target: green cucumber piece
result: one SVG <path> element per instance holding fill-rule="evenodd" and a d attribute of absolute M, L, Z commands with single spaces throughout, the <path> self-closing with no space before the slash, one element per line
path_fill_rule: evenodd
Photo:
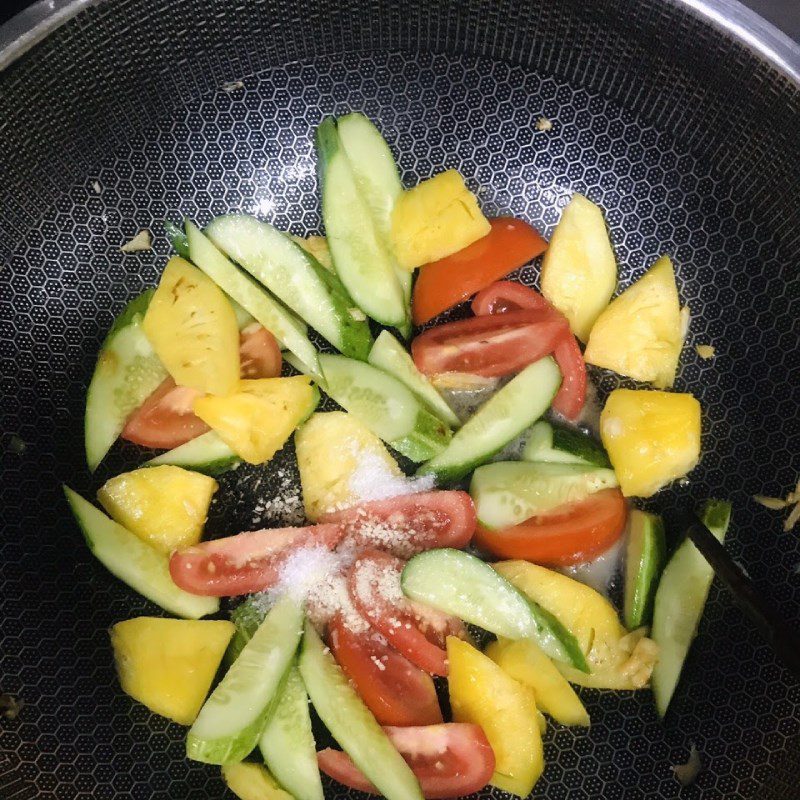
<path fill-rule="evenodd" d="M 352 313 L 355 303 L 337 276 L 321 265 L 316 259 L 288 237 L 269 224 L 247 215 L 228 215 L 215 218 L 205 229 L 204 233 L 225 254 L 240 265 L 287 306 L 316 330 L 336 348 L 349 357 L 366 360 L 372 343 L 372 338 L 367 320 L 356 321 Z"/>
<path fill-rule="evenodd" d="M 522 461 L 489 463 L 476 469 L 471 480 L 470 493 L 473 499 L 480 524 L 488 529 L 498 529 L 513 526 L 535 516 L 546 513 L 566 504 L 583 500 L 593 493 L 619 485 L 614 470 L 585 465 L 538 463 Z"/>
<path fill-rule="evenodd" d="M 403 190 L 395 160 L 385 140 L 375 125 L 362 113 L 354 112 L 337 119 L 337 128 L 341 144 L 348 158 L 358 189 L 375 225 L 376 230 L 384 245 L 391 252 L 391 218 L 396 200 Z M 411 335 L 411 311 L 412 273 L 401 268 L 393 258 L 395 271 L 403 293 L 406 317 L 406 322 L 396 327 L 406 340 Z"/>
<path fill-rule="evenodd" d="M 499 636 L 511 639 L 531 638 L 552 658 L 570 664 L 587 673 L 588 666 L 577 640 L 556 617 L 518 591 L 514 586 L 482 560 L 463 551 L 449 548 L 443 548 L 420 553 L 409 560 L 402 572 L 401 583 L 404 594 L 413 600 L 421 602 L 471 623 Z"/>
<path fill-rule="evenodd" d="M 623 617 L 625 625 L 630 631 L 650 623 L 655 594 L 665 559 L 665 538 L 663 522 L 660 516 L 635 509 L 629 512 L 628 525 L 628 538 L 625 557 Z"/>
<path fill-rule="evenodd" d="M 686 539 L 671 556 L 664 570 L 655 595 L 651 636 L 659 646 L 659 657 L 651 677 L 651 684 L 659 714 L 663 717 L 666 713 L 680 676 L 689 648 L 696 635 L 714 574 L 712 568 L 690 540 Z M 730 522 L 731 504 L 725 501 L 708 500 L 699 517 L 721 543 L 723 542 Z"/>
<path fill-rule="evenodd" d="M 528 366 L 482 405 L 477 411 L 453 436 L 447 448 L 420 468 L 418 474 L 435 474 L 438 482 L 449 482 L 461 479 L 477 466 L 485 462 L 528 427 L 547 410 L 561 383 L 561 374 L 554 360 L 548 356 Z"/>
<path fill-rule="evenodd" d="M 182 467 L 212 476 L 217 476 L 238 466 L 241 461 L 233 450 L 213 431 L 209 431 L 191 440 L 148 461 L 142 466 L 148 467 L 168 464 Z"/>
<path fill-rule="evenodd" d="M 602 467 L 611 467 L 610 462 L 603 448 L 589 436 L 579 431 L 556 426 L 544 420 L 540 420 L 531 427 L 522 455 L 523 460 L 534 462 L 587 464 Z"/>
<path fill-rule="evenodd" d="M 316 349 L 308 338 L 304 323 L 283 306 L 261 287 L 229 261 L 209 239 L 191 221 L 186 220 L 185 224 L 192 262 L 205 273 L 228 295 L 247 310 L 257 321 L 271 332 L 281 344 L 294 353 L 307 367 L 312 375 L 320 375 Z"/>
<path fill-rule="evenodd" d="M 404 347 L 389 331 L 385 330 L 379 334 L 369 354 L 368 363 L 392 375 L 404 384 L 423 404 L 433 414 L 453 428 L 459 427 L 461 423 L 459 418 L 429 380 L 416 367 L 413 360 Z"/>
<path fill-rule="evenodd" d="M 127 419 L 168 376 L 145 334 L 141 324 L 155 290 L 150 289 L 131 301 L 115 320 L 100 349 L 97 361 L 87 393 L 84 426 L 85 449 L 89 469 L 93 472 L 105 456 L 124 428 Z"/>
<path fill-rule="evenodd" d="M 270 702 L 276 696 L 297 649 L 302 633 L 303 612 L 299 604 L 285 596 L 275 604 L 221 681 L 206 701 L 187 735 L 186 750 L 188 758 L 206 763 L 219 764 L 240 761 L 252 751 L 257 744 L 270 710 Z"/>
<path fill-rule="evenodd" d="M 444 449 L 451 434 L 450 429 L 440 420 L 429 413 L 406 386 L 391 375 L 367 363 L 336 355 L 320 354 L 319 359 L 326 383 L 325 391 L 341 406 L 356 417 L 378 436 L 399 452 L 411 459 L 419 462 L 427 459 Z"/>
<path fill-rule="evenodd" d="M 184 618 L 197 619 L 219 611 L 219 602 L 217 598 L 196 596 L 181 589 L 172 581 L 169 570 L 169 557 L 151 547 L 133 533 L 115 522 L 69 487 L 63 486 L 64 492 L 69 505 L 94 556 L 114 575 L 130 587 L 168 612 Z"/>
<path fill-rule="evenodd" d="M 392 744 L 387 735 L 358 695 L 310 623 L 306 622 L 299 664 L 299 669 L 304 683 L 316 712 L 333 737 L 361 771 L 387 800 L 424 800 L 416 778 L 408 765 Z"/>
<path fill-rule="evenodd" d="M 231 621 L 235 625 L 235 630 L 224 656 L 224 661 L 228 666 L 234 662 L 244 647 L 252 638 L 266 616 L 267 610 L 263 603 L 250 596 L 237 606 L 231 613 Z"/>
<path fill-rule="evenodd" d="M 403 326 L 407 321 L 404 293 L 397 276 L 394 257 L 377 230 L 368 206 L 361 194 L 350 161 L 341 143 L 334 119 L 328 117 L 317 128 L 315 140 L 322 197 L 322 213 L 335 270 L 360 309 L 370 317 L 387 326 Z"/>
<path fill-rule="evenodd" d="M 172 248 L 177 255 L 185 259 L 190 260 L 190 255 L 188 239 L 184 230 L 181 226 L 169 220 L 164 220 L 163 227 L 167 238 Z"/>
<path fill-rule="evenodd" d="M 274 704 L 259 741 L 259 747 L 267 767 L 283 788 L 297 800 L 325 800 L 316 755 L 316 748 L 309 709 L 309 699 L 302 679 L 296 666 L 291 666 L 280 694 Z"/>

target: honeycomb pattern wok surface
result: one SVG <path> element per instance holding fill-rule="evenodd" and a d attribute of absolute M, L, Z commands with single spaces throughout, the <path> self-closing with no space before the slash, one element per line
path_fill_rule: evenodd
<path fill-rule="evenodd" d="M 682 300 L 692 313 L 676 389 L 695 392 L 703 405 L 703 459 L 686 486 L 660 494 L 647 504 L 670 518 L 679 503 L 715 496 L 732 499 L 735 516 L 727 547 L 788 619 L 800 620 L 800 537 L 781 531 L 782 517 L 753 503 L 750 495 L 788 493 L 800 474 L 798 315 L 800 244 L 800 89 L 757 57 L 673 3 L 627 2 L 512 4 L 355 4 L 227 3 L 196 0 L 121 0 L 94 6 L 71 20 L 0 76 L 0 375 L 2 383 L 2 498 L 0 514 L 0 689 L 23 704 L 14 719 L 0 715 L 0 796 L 5 800 L 103 798 L 224 798 L 219 770 L 184 759 L 184 731 L 127 698 L 118 688 L 107 631 L 122 618 L 163 613 L 118 582 L 91 556 L 67 510 L 59 487 L 63 481 L 90 496 L 108 476 L 145 460 L 135 448 L 118 446 L 91 479 L 81 450 L 84 394 L 99 344 L 124 302 L 156 282 L 169 250 L 160 222 L 185 215 L 202 224 L 220 212 L 251 212 L 297 234 L 322 232 L 312 135 L 323 115 L 359 109 L 379 123 L 409 186 L 448 166 L 461 170 L 488 215 L 518 214 L 549 236 L 572 192 L 581 191 L 605 208 L 624 288 L 663 252 L 673 256 Z M 550 800 L 590 798 L 798 798 L 800 687 L 775 660 L 722 588 L 716 583 L 667 722 L 658 721 L 650 693 L 580 692 L 593 720 L 587 731 L 550 724 L 545 739 L 546 770 L 533 795 Z M 213 536 L 296 521 L 297 506 L 269 502 L 299 486 L 293 452 L 288 445 L 268 467 L 241 469 L 224 477 L 207 527 Z M 670 767 L 686 761 L 694 744 L 703 765 L 694 785 L 682 790 Z M 153 251 L 123 255 L 119 246 L 144 227 L 153 233 Z M 608 373 L 594 373 L 602 396 L 619 383 Z M 703 361 L 694 350 L 699 343 L 715 346 L 715 359 Z M 518 275 L 527 284 L 538 282 L 537 262 Z M 327 798 L 357 795 L 326 782 Z M 537 130 L 540 118 L 552 121 L 552 130 Z"/>

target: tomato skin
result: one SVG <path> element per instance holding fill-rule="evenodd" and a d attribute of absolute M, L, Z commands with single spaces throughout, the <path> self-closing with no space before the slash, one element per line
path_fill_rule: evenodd
<path fill-rule="evenodd" d="M 414 289 L 412 312 L 413 320 L 416 325 L 421 325 L 429 321 L 442 312 L 465 300 L 491 283 L 515 270 L 544 252 L 548 244 L 532 227 L 522 220 L 507 217 L 490 220 L 491 230 L 486 236 L 458 252 L 438 261 L 427 264 L 420 269 Z"/>
<path fill-rule="evenodd" d="M 494 754 L 485 735 L 479 726 L 467 723 L 444 723 L 436 726 L 396 728 L 384 727 L 385 732 L 412 769 L 420 784 L 424 797 L 431 800 L 465 796 L 481 790 L 491 779 L 495 766 Z M 317 754 L 320 769 L 327 775 L 346 786 L 372 794 L 379 793 L 345 753 L 327 748 Z"/>
<path fill-rule="evenodd" d="M 193 402 L 201 395 L 195 389 L 176 385 L 171 376 L 163 382 L 128 419 L 121 434 L 122 438 L 142 446 L 157 449 L 171 449 L 185 443 L 210 430 L 209 426 L 193 413 Z M 242 378 L 267 378 L 280 376 L 282 359 L 280 349 L 274 335 L 258 323 L 252 323 L 240 333 L 240 370 Z"/>
<path fill-rule="evenodd" d="M 345 532 L 344 542 L 356 549 L 376 548 L 406 559 L 419 552 L 438 547 L 463 548 L 468 544 L 475 530 L 477 519 L 473 502 L 468 493 L 463 491 L 432 491 L 361 503 L 343 510 L 326 514 L 320 517 L 319 522 L 341 524 Z M 379 531 L 388 529 L 390 536 L 375 535 L 376 523 Z"/>
<path fill-rule="evenodd" d="M 337 525 L 316 525 L 302 528 L 264 529 L 206 542 L 174 552 L 169 561 L 170 574 L 176 585 L 188 592 L 204 596 L 236 596 L 265 590 L 274 584 L 286 559 L 299 547 L 317 546 L 333 549 L 342 538 L 343 530 Z"/>
<path fill-rule="evenodd" d="M 447 657 L 445 645 L 447 635 L 464 635 L 464 626 L 459 619 L 438 613 L 429 614 L 423 609 L 407 600 L 402 593 L 400 578 L 405 562 L 381 551 L 371 550 L 360 554 L 350 571 L 348 578 L 348 589 L 352 602 L 358 611 L 392 646 L 412 663 L 427 672 L 442 676 L 447 676 Z"/>
<path fill-rule="evenodd" d="M 545 310 L 537 311 L 526 310 L 471 318 L 443 324 L 425 331 L 414 339 L 411 346 L 413 360 L 420 371 L 427 375 L 448 372 L 472 373 L 486 377 L 502 377 L 518 371 L 552 352 L 556 344 L 568 329 L 567 321 Z"/>
<path fill-rule="evenodd" d="M 553 409 L 567 419 L 573 421 L 578 418 L 585 402 L 587 385 L 586 368 L 580 348 L 574 336 L 568 329 L 553 349 L 553 354 L 562 373 L 562 384 L 553 401 Z M 472 303 L 472 312 L 479 316 L 510 313 L 522 310 L 549 311 L 553 314 L 563 317 L 544 297 L 534 290 L 521 284 L 508 281 L 498 281 L 485 289 L 475 297 Z"/>
<path fill-rule="evenodd" d="M 546 515 L 537 516 L 509 528 L 490 530 L 478 525 L 474 541 L 482 549 L 499 558 L 524 560 L 547 566 L 568 566 L 590 560 L 606 550 L 619 539 L 624 529 L 627 516 L 627 506 L 621 492 L 617 489 L 607 489 L 590 496 L 585 500 L 563 506 Z"/>
<path fill-rule="evenodd" d="M 367 626 L 366 632 L 352 630 L 341 614 L 337 614 L 330 624 L 328 631 L 328 643 L 337 662 L 353 684 L 360 697 L 381 724 L 399 726 L 433 725 L 442 722 L 442 716 L 432 678 L 405 658 L 387 643 L 384 637 Z"/>

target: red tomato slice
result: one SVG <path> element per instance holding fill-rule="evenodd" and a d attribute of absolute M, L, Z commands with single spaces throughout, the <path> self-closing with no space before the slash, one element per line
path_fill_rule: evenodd
<path fill-rule="evenodd" d="M 548 244 L 533 228 L 524 221 L 512 218 L 499 218 L 491 221 L 491 230 L 486 236 L 458 252 L 440 260 L 423 266 L 420 270 L 414 288 L 412 316 L 416 325 L 424 324 L 442 312 L 465 300 L 491 283 L 515 270 L 544 252 Z"/>
<path fill-rule="evenodd" d="M 463 623 L 456 618 L 408 601 L 402 593 L 400 578 L 405 562 L 386 553 L 372 549 L 359 555 L 348 576 L 348 591 L 355 607 L 374 629 L 383 635 L 389 643 L 412 663 L 429 673 L 443 676 L 447 675 L 447 656 L 445 647 L 447 635 L 466 635 Z"/>
<path fill-rule="evenodd" d="M 171 449 L 187 442 L 208 431 L 209 427 L 193 413 L 193 402 L 200 395 L 196 390 L 177 386 L 172 378 L 167 378 L 128 419 L 120 437 L 136 444 L 156 449 Z M 249 379 L 278 377 L 281 371 L 281 351 L 275 338 L 266 328 L 254 322 L 242 331 L 240 338 L 240 377 Z"/>
<path fill-rule="evenodd" d="M 386 733 L 409 765 L 419 781 L 424 797 L 433 800 L 466 796 L 482 789 L 491 779 L 495 766 L 495 757 L 487 738 L 479 726 L 467 723 L 445 723 L 423 727 L 385 728 Z M 317 754 L 320 769 L 331 778 L 348 787 L 372 794 L 380 794 L 345 753 L 326 748 Z"/>
<path fill-rule="evenodd" d="M 282 361 L 281 351 L 277 341 L 271 332 L 258 323 L 252 323 L 241 332 L 240 341 L 240 371 L 242 379 L 257 379 L 279 377 L 281 373 Z"/>
<path fill-rule="evenodd" d="M 316 525 L 298 528 L 264 529 L 202 543 L 173 553 L 169 565 L 171 577 L 178 587 L 194 594 L 208 596 L 235 596 L 266 590 L 278 580 L 281 568 L 289 556 L 302 548 L 322 547 L 332 550 L 342 538 L 343 530 L 337 525 Z"/>
<path fill-rule="evenodd" d="M 569 420 L 577 419 L 585 403 L 587 381 L 585 363 L 577 341 L 568 329 L 555 347 L 553 353 L 562 373 L 562 384 L 553 401 L 553 409 Z M 508 281 L 498 281 L 485 289 L 476 296 L 472 303 L 472 312 L 479 316 L 502 313 L 511 313 L 523 310 L 549 311 L 564 318 L 544 297 L 534 290 L 521 284 Z"/>
<path fill-rule="evenodd" d="M 370 628 L 367 622 L 359 617 L 337 614 L 328 628 L 328 643 L 335 658 L 356 689 L 363 701 L 381 724 L 399 726 L 430 725 L 442 722 L 442 716 L 432 678 L 391 647 L 383 636 Z"/>
<path fill-rule="evenodd" d="M 162 383 L 129 418 L 121 434 L 122 438 L 139 445 L 157 449 L 172 449 L 208 431 L 209 427 L 193 413 L 193 402 L 200 396 L 200 392 L 192 388 L 177 386 L 172 378 L 167 378 Z"/>
<path fill-rule="evenodd" d="M 463 548 L 468 544 L 474 532 L 477 521 L 473 501 L 465 491 L 435 491 L 401 496 L 358 504 L 344 510 L 322 515 L 320 522 L 341 524 L 345 530 L 344 542 L 356 549 L 375 548 L 406 559 L 417 553 L 430 549 L 444 547 Z"/>
<path fill-rule="evenodd" d="M 556 344 L 569 328 L 565 319 L 554 315 L 547 310 L 535 311 L 520 311 L 471 318 L 443 324 L 424 332 L 413 340 L 411 347 L 413 359 L 418 369 L 425 374 L 452 372 L 472 373 L 486 377 L 502 377 L 516 372 L 552 352 Z"/>
<path fill-rule="evenodd" d="M 565 505 L 545 515 L 536 516 L 509 528 L 494 530 L 489 530 L 478 525 L 475 536 L 475 544 L 497 557 L 508 559 L 521 559 L 549 566 L 566 566 L 590 560 L 606 550 L 618 539 L 624 530 L 627 514 L 627 506 L 619 489 L 608 489 L 597 493 L 582 501 Z"/>

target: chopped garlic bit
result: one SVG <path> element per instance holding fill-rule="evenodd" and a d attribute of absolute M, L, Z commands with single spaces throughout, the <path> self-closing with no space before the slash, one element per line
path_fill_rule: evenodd
<path fill-rule="evenodd" d="M 230 93 L 240 89 L 244 89 L 244 84 L 242 80 L 237 80 L 224 83 L 220 87 L 223 92 Z"/>
<path fill-rule="evenodd" d="M 689 306 L 685 305 L 680 312 L 680 331 L 681 339 L 685 341 L 691 322 L 691 312 Z"/>
<path fill-rule="evenodd" d="M 787 501 L 780 498 L 771 497 L 760 495 L 755 495 L 752 499 L 761 505 L 771 510 L 782 510 L 790 504 Z"/>
<path fill-rule="evenodd" d="M 710 345 L 696 345 L 695 349 L 699 357 L 707 360 L 713 358 L 715 355 L 715 348 Z"/>
<path fill-rule="evenodd" d="M 648 684 L 654 667 L 658 659 L 659 648 L 655 641 L 644 636 L 643 628 L 628 635 L 639 634 L 639 639 L 632 650 L 629 659 L 621 665 L 620 671 L 623 676 L 630 678 L 632 684 L 637 688 L 643 688 Z"/>
<path fill-rule="evenodd" d="M 753 500 L 763 506 L 771 510 L 780 511 L 793 505 L 793 507 L 784 523 L 783 528 L 785 532 L 791 531 L 800 520 L 800 478 L 793 491 L 791 491 L 783 498 L 760 495 L 753 496 Z"/>
<path fill-rule="evenodd" d="M 362 322 L 366 320 L 367 318 L 363 311 L 357 307 L 353 307 L 348 309 L 349 314 L 354 321 Z"/>
<path fill-rule="evenodd" d="M 619 646 L 622 651 L 628 654 L 631 654 L 638 643 L 643 638 L 648 634 L 649 630 L 645 625 L 629 633 L 621 639 L 619 641 Z"/>
<path fill-rule="evenodd" d="M 96 180 L 94 180 L 92 184 L 92 188 L 95 194 L 101 194 L 102 190 L 102 188 L 100 182 Z"/>
<path fill-rule="evenodd" d="M 120 251 L 124 253 L 133 253 L 152 249 L 152 236 L 148 229 L 142 229 L 131 239 L 120 247 Z"/>
<path fill-rule="evenodd" d="M 535 130 L 542 132 L 547 132 L 553 130 L 553 122 L 546 117 L 542 116 L 536 120 L 535 125 Z"/>
<path fill-rule="evenodd" d="M 683 787 L 689 786 L 694 782 L 702 767 L 699 753 L 693 743 L 690 748 L 689 760 L 684 764 L 674 765 L 671 768 L 676 778 Z"/>

